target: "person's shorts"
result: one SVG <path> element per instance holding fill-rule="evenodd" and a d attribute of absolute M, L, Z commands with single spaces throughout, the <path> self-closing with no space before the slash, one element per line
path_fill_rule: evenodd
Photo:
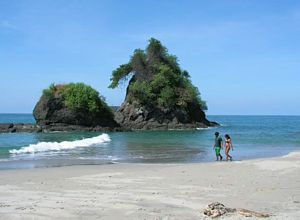
<path fill-rule="evenodd" d="M 220 155 L 221 147 L 215 147 L 215 149 L 216 155 Z"/>

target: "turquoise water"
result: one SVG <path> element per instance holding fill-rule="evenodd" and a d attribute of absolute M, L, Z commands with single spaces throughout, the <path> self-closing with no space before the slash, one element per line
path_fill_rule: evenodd
<path fill-rule="evenodd" d="M 214 140 L 214 135 L 215 131 L 219 131 L 222 136 L 226 133 L 230 134 L 235 148 L 232 154 L 235 160 L 241 160 L 264 157 L 269 157 L 283 155 L 295 150 L 300 150 L 300 116 L 208 116 L 208 120 L 218 121 L 221 125 L 220 127 L 190 131 L 153 131 L 123 132 L 107 133 L 111 141 L 102 141 L 102 133 L 89 133 L 85 132 L 77 133 L 67 133 L 63 132 L 49 133 L 26 133 L 0 134 L 0 169 L 41 167 L 83 164 L 95 164 L 118 163 L 128 162 L 131 163 L 180 163 L 203 162 L 212 161 L 214 158 L 212 147 Z M 15 115 L 0 114 L 0 123 L 14 122 L 17 123 L 33 123 L 33 117 L 29 114 Z M 11 153 L 14 150 L 19 153 Z M 28 151 L 31 153 L 25 153 L 22 151 Z M 98 138 L 89 139 L 96 136 Z M 34 144 L 29 149 L 30 144 Z"/>
<path fill-rule="evenodd" d="M 31 124 L 35 123 L 35 122 L 34 118 L 32 114 L 6 114 L 0 113 L 0 123 L 22 123 Z"/>

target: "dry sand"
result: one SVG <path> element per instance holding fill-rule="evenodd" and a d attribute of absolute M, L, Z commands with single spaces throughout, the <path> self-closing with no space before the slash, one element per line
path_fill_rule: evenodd
<path fill-rule="evenodd" d="M 189 164 L 124 164 L 64 167 L 20 170 L 6 170 L 0 171 L 0 219 L 131 219 L 210 219 L 203 215 L 202 211 L 209 203 L 217 201 L 231 208 L 242 208 L 272 214 L 269 219 L 300 219 L 300 153 L 296 152 L 280 158 L 263 159 L 239 162 L 220 162 Z M 223 216 L 221 219 L 243 219 L 247 218 L 236 214 Z"/>

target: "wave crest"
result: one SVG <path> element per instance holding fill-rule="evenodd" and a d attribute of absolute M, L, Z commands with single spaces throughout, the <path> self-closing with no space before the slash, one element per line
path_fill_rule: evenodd
<path fill-rule="evenodd" d="M 36 144 L 30 144 L 29 146 L 23 147 L 19 149 L 15 149 L 9 150 L 9 153 L 13 154 L 32 153 L 41 152 L 52 151 L 56 151 L 72 149 L 79 147 L 88 147 L 96 144 L 100 144 L 110 142 L 111 140 L 108 134 L 102 134 L 100 135 L 95 137 L 82 139 L 82 140 L 69 141 L 57 142 L 40 142 Z"/>

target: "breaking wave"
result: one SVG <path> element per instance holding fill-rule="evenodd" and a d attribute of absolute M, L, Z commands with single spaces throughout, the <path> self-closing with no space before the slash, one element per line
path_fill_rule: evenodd
<path fill-rule="evenodd" d="M 72 149 L 80 147 L 87 147 L 98 144 L 106 143 L 111 141 L 111 140 L 108 134 L 102 134 L 100 135 L 95 137 L 82 139 L 82 140 L 69 141 L 57 142 L 40 142 L 36 144 L 30 144 L 29 146 L 23 147 L 19 149 L 15 149 L 9 150 L 9 153 L 13 154 L 32 153 L 41 152 L 52 151 L 56 151 Z"/>

